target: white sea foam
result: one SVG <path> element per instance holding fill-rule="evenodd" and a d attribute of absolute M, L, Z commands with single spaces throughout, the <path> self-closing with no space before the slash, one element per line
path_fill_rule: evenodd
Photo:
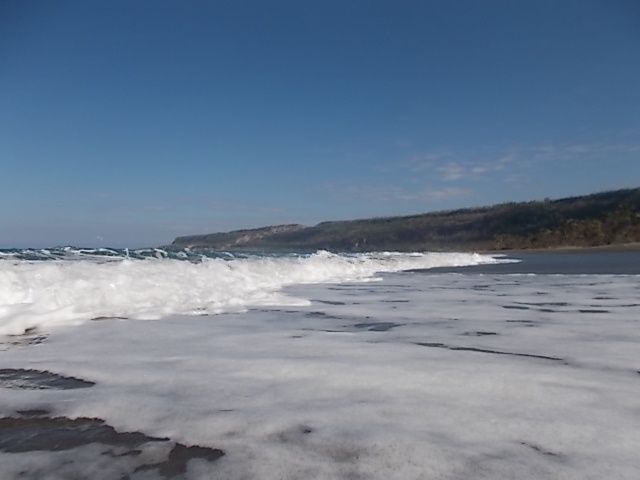
<path fill-rule="evenodd" d="M 3 367 L 47 370 L 96 382 L 94 387 L 74 390 L 37 390 L 0 388 L 0 416 L 14 416 L 27 409 L 49 409 L 51 417 L 100 417 L 120 432 L 135 431 L 184 443 L 222 449 L 226 455 L 216 462 L 191 460 L 185 480 L 365 479 L 370 480 L 462 479 L 577 480 L 637 480 L 640 467 L 639 367 L 640 309 L 637 299 L 640 276 L 587 275 L 481 275 L 467 274 L 391 274 L 382 283 L 291 286 L 285 292 L 311 300 L 313 305 L 218 315 L 215 319 L 173 316 L 160 322 L 114 321 L 92 322 L 80 328 L 57 328 L 42 345 L 21 347 L 0 345 L 0 363 Z M 152 443 L 141 445 L 134 455 L 110 445 L 96 443 L 62 451 L 0 452 L 0 479 L 65 480 L 71 478 L 148 480 L 162 478 L 160 472 L 139 467 L 159 461 Z"/>
<path fill-rule="evenodd" d="M 157 258 L 134 260 L 120 257 L 109 261 L 90 259 L 71 261 L 17 261 L 5 260 L 0 263 L 0 334 L 18 334 L 35 327 L 47 329 L 56 325 L 81 323 L 96 317 L 123 317 L 139 319 L 155 319 L 171 314 L 213 314 L 231 311 L 241 311 L 256 305 L 307 305 L 309 300 L 284 295 L 281 291 L 283 287 L 294 284 L 322 283 L 372 280 L 377 272 L 390 272 L 446 266 L 459 266 L 502 261 L 498 257 L 461 253 L 433 253 L 411 254 L 391 253 L 340 255 L 322 251 L 308 256 L 251 257 L 226 260 L 219 258 L 204 258 L 198 263 L 162 257 L 166 252 L 156 250 Z"/>

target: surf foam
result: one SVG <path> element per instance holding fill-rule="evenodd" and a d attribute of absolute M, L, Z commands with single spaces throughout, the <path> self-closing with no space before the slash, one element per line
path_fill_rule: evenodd
<path fill-rule="evenodd" d="M 449 266 L 460 266 L 500 262 L 500 257 L 463 253 L 378 253 L 342 255 L 322 251 L 304 256 L 256 256 L 234 259 L 204 258 L 198 263 L 167 258 L 136 260 L 126 258 L 108 262 L 84 260 L 72 261 L 15 261 L 5 260 L 0 262 L 0 334 L 20 334 L 32 328 L 45 329 L 59 325 L 80 324 L 97 317 L 123 317 L 137 319 L 156 319 L 172 314 L 214 314 L 232 311 L 242 311 L 255 306 L 277 305 L 302 306 L 310 303 L 307 299 L 290 297 L 282 293 L 282 287 L 295 284 L 326 283 L 373 280 L 376 273 Z"/>

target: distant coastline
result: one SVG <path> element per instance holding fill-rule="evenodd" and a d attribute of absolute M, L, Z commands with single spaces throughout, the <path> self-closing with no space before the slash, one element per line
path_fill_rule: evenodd
<path fill-rule="evenodd" d="M 478 253 L 485 253 L 490 254 L 494 253 L 505 254 L 532 253 L 546 253 L 551 254 L 556 253 L 560 254 L 567 253 L 606 253 L 631 252 L 640 251 L 640 242 L 631 242 L 629 243 L 612 244 L 589 246 L 553 246 L 542 248 L 514 249 L 508 250 L 478 250 Z"/>
<path fill-rule="evenodd" d="M 319 249 L 346 252 L 381 251 L 490 251 L 494 252 L 527 251 L 565 252 L 594 249 L 611 251 L 640 249 L 640 187 L 560 199 L 500 204 L 492 206 L 428 213 L 418 215 L 324 222 L 313 226 L 295 224 L 271 226 L 253 229 L 177 237 L 170 246 L 176 248 L 211 248 L 224 250 L 263 251 L 314 251 Z"/>

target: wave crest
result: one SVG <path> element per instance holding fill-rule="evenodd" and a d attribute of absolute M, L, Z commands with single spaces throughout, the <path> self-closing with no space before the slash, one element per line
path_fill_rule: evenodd
<path fill-rule="evenodd" d="M 124 317 L 136 319 L 155 319 L 174 314 L 214 314 L 232 311 L 241 311 L 255 306 L 278 305 L 309 305 L 309 300 L 284 295 L 282 288 L 292 284 L 330 283 L 373 280 L 376 273 L 450 266 L 459 266 L 500 262 L 499 257 L 464 253 L 397 253 L 389 252 L 346 255 L 321 251 L 310 255 L 268 256 L 250 256 L 243 258 L 202 258 L 198 263 L 170 258 L 157 258 L 141 260 L 126 258 L 109 261 L 0 261 L 0 334 L 20 334 L 29 329 L 78 324 L 97 317 Z"/>

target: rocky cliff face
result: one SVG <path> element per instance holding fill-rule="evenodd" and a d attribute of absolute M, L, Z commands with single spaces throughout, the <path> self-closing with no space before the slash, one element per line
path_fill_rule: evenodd
<path fill-rule="evenodd" d="M 177 238 L 173 243 L 174 247 L 277 251 L 314 251 L 320 249 L 336 251 L 378 251 L 391 250 L 406 251 L 546 248 L 564 246 L 593 246 L 640 242 L 640 187 L 563 199 L 501 204 L 493 206 L 431 213 L 419 215 L 321 223 L 312 227 L 293 224 Z"/>
<path fill-rule="evenodd" d="M 254 229 L 247 229 L 228 232 L 186 236 L 178 237 L 172 242 L 172 246 L 183 248 L 193 248 L 202 247 L 220 249 L 227 249 L 240 248 L 277 234 L 293 232 L 307 227 L 297 224 L 280 225 L 271 226 Z"/>

